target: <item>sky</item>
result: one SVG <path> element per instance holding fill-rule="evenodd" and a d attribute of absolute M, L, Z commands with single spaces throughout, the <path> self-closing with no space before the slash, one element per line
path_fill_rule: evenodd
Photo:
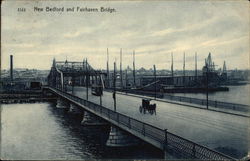
<path fill-rule="evenodd" d="M 174 69 L 182 69 L 184 51 L 186 59 L 185 68 L 192 70 L 195 66 L 195 54 L 197 51 L 198 63 L 198 69 L 201 69 L 204 64 L 204 60 L 210 51 L 217 69 L 222 67 L 225 60 L 228 69 L 249 69 L 249 1 L 184 1 L 180 2 L 176 1 L 103 1 L 99 2 L 93 1 L 11 1 L 2 1 L 1 52 L 2 69 L 9 69 L 9 55 L 13 54 L 14 60 L 14 68 L 46 69 L 50 69 L 53 58 L 62 61 L 83 61 L 86 57 L 89 63 L 96 69 L 106 69 L 107 53 L 107 47 L 109 50 L 109 59 L 110 69 L 113 69 L 113 62 L 116 61 L 119 67 L 120 59 L 120 50 L 122 47 L 123 61 L 123 68 L 128 66 L 132 67 L 132 54 L 135 50 L 136 68 L 138 69 L 142 67 L 149 69 L 155 64 L 157 69 L 166 69 L 170 70 L 171 64 L 171 53 L 173 53 L 174 59 Z M 76 7 L 85 8 L 114 8 L 116 12 L 80 12 L 76 11 Z M 48 7 L 52 8 L 55 7 L 59 8 L 64 7 L 64 12 L 40 12 L 34 11 L 34 7 L 44 8 Z M 75 7 L 74 12 L 66 12 L 66 9 Z M 18 11 L 18 8 L 25 8 L 25 12 Z"/>

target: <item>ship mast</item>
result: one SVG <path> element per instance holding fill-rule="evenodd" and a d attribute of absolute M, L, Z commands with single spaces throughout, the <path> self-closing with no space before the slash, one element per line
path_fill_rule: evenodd
<path fill-rule="evenodd" d="M 223 65 L 223 69 L 222 73 L 226 73 L 226 62 L 224 61 Z"/>
<path fill-rule="evenodd" d="M 172 83 L 174 86 L 174 77 L 173 64 L 173 53 L 171 53 L 172 62 L 171 65 L 171 71 Z"/>

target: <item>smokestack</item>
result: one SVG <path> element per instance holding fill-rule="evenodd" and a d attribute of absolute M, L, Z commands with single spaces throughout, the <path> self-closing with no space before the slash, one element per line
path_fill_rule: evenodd
<path fill-rule="evenodd" d="M 10 55 L 10 78 L 12 82 L 13 80 L 13 55 Z"/>

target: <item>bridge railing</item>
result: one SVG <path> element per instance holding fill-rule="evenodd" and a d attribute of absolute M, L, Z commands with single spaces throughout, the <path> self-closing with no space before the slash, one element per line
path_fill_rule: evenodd
<path fill-rule="evenodd" d="M 212 100 L 208 100 L 208 104 L 210 107 L 221 108 L 229 109 L 234 110 L 246 112 L 248 112 L 250 107 L 247 105 L 232 103 L 217 101 Z M 178 96 L 168 95 L 164 95 L 164 98 L 169 99 L 175 101 L 185 102 L 190 103 L 202 105 L 206 105 L 207 104 L 207 100 L 205 99 L 201 99 L 188 97 Z"/>
<path fill-rule="evenodd" d="M 83 99 L 68 93 L 66 93 L 58 89 L 47 87 L 56 93 L 66 98 L 72 100 L 85 106 L 102 116 L 114 121 L 119 124 L 128 128 L 132 130 L 161 144 L 162 150 L 168 150 L 176 152 L 183 157 L 196 159 L 200 159 L 227 160 L 234 160 L 234 158 L 210 149 L 204 146 L 195 143 L 191 141 L 176 135 L 167 131 L 140 121 L 119 113 L 97 104 Z"/>
<path fill-rule="evenodd" d="M 221 108 L 233 110 L 245 112 L 247 112 L 250 110 L 250 106 L 248 105 L 233 103 L 219 101 L 213 100 L 208 100 L 208 105 L 211 107 L 217 108 Z M 207 104 L 207 100 L 205 99 L 194 98 L 181 96 L 176 96 L 168 94 L 165 94 L 157 92 L 156 95 L 157 98 L 166 99 L 174 101 L 190 103 L 194 104 L 203 105 L 205 106 Z M 146 96 L 154 97 L 155 95 L 155 93 L 154 92 L 150 92 L 133 90 L 119 90 L 119 91 L 128 93 L 141 95 Z"/>

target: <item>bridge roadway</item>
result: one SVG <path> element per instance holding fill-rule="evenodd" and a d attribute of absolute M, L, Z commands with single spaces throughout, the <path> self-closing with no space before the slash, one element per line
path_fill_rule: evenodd
<path fill-rule="evenodd" d="M 152 125 L 162 129 L 168 129 L 169 132 L 173 133 L 182 137 L 193 141 L 199 144 L 204 145 L 210 148 L 224 153 L 232 156 L 232 153 L 238 153 L 232 157 L 240 158 L 247 154 L 248 150 L 249 134 L 248 128 L 249 122 L 249 118 L 218 112 L 202 109 L 189 107 L 182 105 L 171 103 L 162 102 L 153 100 L 151 102 L 157 105 L 156 111 L 156 115 L 152 115 L 148 113 L 144 114 L 139 112 L 139 107 L 141 104 L 141 98 L 128 95 L 120 93 L 117 93 L 116 97 L 117 105 L 117 112 L 127 115 L 133 118 Z M 102 106 L 113 109 L 113 102 L 112 93 L 104 91 L 102 98 Z M 74 91 L 73 94 L 81 98 L 86 99 L 86 87 L 74 87 Z M 95 103 L 100 104 L 100 97 L 92 95 L 90 88 L 89 90 L 88 100 Z M 71 93 L 70 88 L 68 88 L 68 93 Z"/>

